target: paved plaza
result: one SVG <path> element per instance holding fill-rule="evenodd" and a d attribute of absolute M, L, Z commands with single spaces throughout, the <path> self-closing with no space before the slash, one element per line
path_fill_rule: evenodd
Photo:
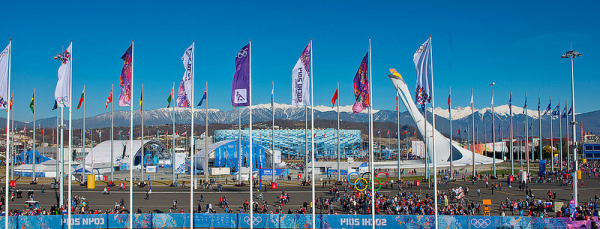
<path fill-rule="evenodd" d="M 145 213 L 179 212 L 182 208 L 188 214 L 190 210 L 190 193 L 189 182 L 186 182 L 186 187 L 169 187 L 165 182 L 154 181 L 149 199 L 145 199 L 148 187 L 134 187 L 134 211 L 140 210 Z M 499 203 L 508 198 L 512 200 L 525 199 L 525 191 L 519 191 L 518 184 L 514 183 L 512 188 L 507 186 L 506 178 L 499 174 L 499 179 L 493 179 L 489 180 L 490 187 L 486 188 L 485 180 L 476 181 L 474 185 L 468 178 L 465 182 L 461 178 L 466 168 L 463 167 L 457 181 L 447 183 L 443 182 L 438 186 L 440 191 L 448 193 L 450 189 L 458 187 L 469 188 L 467 199 L 481 203 L 481 199 L 492 199 L 492 215 L 499 215 Z M 280 179 L 278 188 L 274 190 L 269 187 L 266 191 L 261 189 L 264 200 L 257 200 L 260 207 L 265 200 L 268 205 L 268 210 L 274 212 L 277 208 L 281 207 L 283 213 L 290 211 L 294 213 L 306 202 L 310 203 L 311 198 L 311 186 L 302 186 L 297 177 L 289 181 Z M 223 213 L 224 209 L 218 206 L 220 198 L 226 196 L 231 210 L 236 214 L 242 208 L 243 204 L 249 197 L 249 186 L 237 187 L 229 180 L 226 185 L 222 179 L 223 185 L 222 191 L 218 192 L 215 184 L 211 189 L 196 189 L 194 193 L 193 208 L 197 208 L 199 204 L 204 211 L 208 203 L 212 204 L 214 210 L 218 213 Z M 103 194 L 104 182 L 97 182 L 95 189 L 88 189 L 74 182 L 72 194 L 87 198 L 90 210 L 104 210 L 114 208 L 116 203 L 124 198 L 125 207 L 129 207 L 129 186 L 122 190 L 113 186 L 109 195 Z M 39 201 L 41 207 L 48 209 L 58 203 L 58 189 L 52 189 L 49 183 L 44 184 L 45 194 L 41 194 L 41 184 L 35 185 L 26 184 L 23 180 L 30 179 L 23 177 L 16 187 L 23 191 L 23 197 L 10 202 L 10 209 L 23 209 L 26 199 L 26 193 L 31 188 L 34 192 L 35 200 Z M 536 199 L 548 200 L 548 191 L 556 192 L 556 202 L 562 202 L 566 205 L 571 198 L 572 186 L 561 186 L 555 182 L 553 183 L 532 183 L 528 185 Z M 585 185 L 579 188 L 579 203 L 584 202 L 594 198 L 600 191 L 600 180 L 590 179 L 585 174 L 582 178 Z M 316 198 L 331 198 L 329 191 L 333 184 L 327 184 L 323 187 L 318 178 L 316 184 Z M 430 188 L 423 182 L 420 187 L 403 187 L 403 191 L 427 194 L 433 194 L 433 184 Z M 383 186 L 379 192 L 392 197 L 398 193 L 397 187 Z M 284 206 L 279 206 L 279 197 L 283 190 L 289 194 L 292 200 Z M 502 183 L 502 190 L 495 190 L 492 195 L 491 187 L 492 183 Z M 333 202 L 334 210 L 340 214 L 344 214 L 338 202 Z M 175 198 L 178 203 L 178 209 L 172 209 Z M 481 196 L 478 198 L 477 189 L 481 189 Z M 347 194 L 352 195 L 355 190 L 349 190 Z M 263 180 L 263 184 L 267 184 L 269 179 Z M 343 196 L 344 190 L 342 186 L 340 190 Z M 65 185 L 65 197 L 68 189 Z M 204 201 L 200 202 L 202 194 Z M 184 179 L 181 175 L 180 182 Z M 317 209 L 317 214 L 322 210 Z M 506 215 L 512 215 L 508 211 Z M 548 215 L 554 216 L 554 212 Z"/>

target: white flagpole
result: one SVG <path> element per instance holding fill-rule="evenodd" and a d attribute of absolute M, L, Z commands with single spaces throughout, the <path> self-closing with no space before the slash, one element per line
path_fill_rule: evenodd
<path fill-rule="evenodd" d="M 337 177 L 336 181 L 340 181 L 341 172 L 340 167 L 340 158 L 341 154 L 340 149 L 340 119 L 339 102 L 340 98 L 339 97 L 339 81 L 337 84 L 336 92 L 338 96 L 337 101 Z"/>
<path fill-rule="evenodd" d="M 251 71 L 252 73 L 251 63 L 252 65 L 251 58 L 251 40 L 249 40 L 249 53 L 248 51 L 249 59 L 249 97 L 249 128 L 250 126 L 249 133 L 249 142 L 250 140 L 249 147 L 249 163 L 250 161 L 249 166 L 250 188 L 250 200 L 249 204 L 250 214 L 250 228 L 253 229 L 253 172 L 252 168 L 253 162 L 253 147 L 252 143 L 253 139 L 252 134 L 252 98 L 251 94 L 252 90 L 252 83 L 251 85 L 252 80 L 251 75 L 252 77 Z"/>
<path fill-rule="evenodd" d="M 172 165 L 172 184 L 175 185 L 176 179 L 176 170 L 175 165 L 176 167 L 175 160 L 176 157 L 175 150 L 175 107 L 177 103 L 176 100 L 176 98 L 171 98 L 174 102 L 171 110 L 172 110 L 173 125 L 172 140 L 172 148 L 171 146 L 172 152 L 172 161 L 171 159 Z M 175 83 L 173 81 L 173 85 L 172 92 L 174 92 L 174 85 Z M 173 97 L 176 95 L 174 94 L 173 94 Z"/>
<path fill-rule="evenodd" d="M 452 180 L 453 174 L 453 163 L 452 144 L 452 138 L 453 134 L 452 121 L 451 102 L 451 99 L 449 99 L 449 124 L 450 130 L 449 139 L 450 137 L 449 145 L 450 163 L 450 180 Z M 451 86 L 449 89 L 449 96 L 451 96 Z M 459 128 L 459 133 L 460 131 L 460 126 Z"/>
<path fill-rule="evenodd" d="M 550 149 L 551 153 L 550 157 L 551 169 L 552 173 L 554 170 L 554 164 L 553 157 L 554 159 L 553 148 L 553 126 L 552 128 L 553 120 L 553 115 L 551 111 L 550 118 L 550 136 L 551 134 L 550 143 Z M 549 97 L 550 102 L 551 101 L 551 97 Z"/>
<path fill-rule="evenodd" d="M 10 137 L 9 139 L 10 133 L 10 110 L 11 106 L 10 99 L 7 107 L 6 130 L 6 152 L 5 150 L 6 155 L 5 178 L 5 190 L 10 190 L 9 189 L 9 173 L 10 165 L 9 167 L 10 159 Z M 7 98 L 10 98 L 11 64 L 12 43 L 12 39 L 10 39 L 9 42 L 8 65 L 8 75 L 7 94 Z M 4 219 L 5 223 L 5 228 L 9 228 L 9 192 L 5 191 L 5 215 Z"/>
<path fill-rule="evenodd" d="M 82 137 L 82 158 L 83 156 L 82 165 L 82 181 L 86 181 L 86 177 L 85 164 L 86 160 L 85 159 L 86 156 L 85 151 L 85 131 L 86 133 L 85 124 L 86 119 L 85 112 L 86 107 L 85 104 L 85 86 L 84 84 L 83 94 L 84 98 L 83 105 L 83 118 Z M 93 144 L 91 144 L 91 147 L 93 147 Z"/>
<path fill-rule="evenodd" d="M 33 158 L 32 169 L 32 180 L 31 184 L 37 184 L 36 181 L 36 149 L 35 145 L 36 141 L 36 116 L 35 93 L 35 89 L 34 87 L 33 100 L 33 105 L 34 103 L 33 111 L 33 139 L 32 154 Z"/>
<path fill-rule="evenodd" d="M 529 135 L 528 131 L 529 127 L 528 122 L 527 108 L 525 106 L 525 119 L 526 117 L 525 124 L 525 132 L 526 136 L 525 143 L 526 149 L 525 153 L 526 159 L 527 176 L 529 176 L 530 167 L 529 162 L 529 155 L 530 157 L 529 150 L 529 139 L 528 141 Z M 525 99 L 527 102 L 527 92 L 525 95 Z"/>
<path fill-rule="evenodd" d="M 134 160 L 133 143 L 133 105 L 134 83 L 134 41 L 132 40 L 131 48 L 132 46 L 131 55 L 132 62 L 131 65 L 131 78 L 130 99 L 129 97 L 130 105 L 130 130 L 129 134 L 130 136 L 129 159 L 129 173 L 130 183 L 129 188 L 130 186 L 129 195 L 129 228 L 132 229 L 133 227 L 133 184 L 134 186 L 133 179 L 133 164 Z"/>
<path fill-rule="evenodd" d="M 308 133 L 307 135 L 308 129 L 308 106 L 305 105 L 305 137 L 305 145 L 304 149 L 305 153 L 304 162 L 305 160 L 304 173 L 304 180 L 306 184 L 308 181 Z"/>
<path fill-rule="evenodd" d="M 206 80 L 205 85 L 206 92 L 205 105 L 206 114 L 205 121 L 205 148 L 209 149 L 208 148 L 208 92 L 207 91 L 208 85 Z M 205 168 L 208 168 L 208 153 L 205 153 Z M 205 180 L 208 180 L 208 173 L 205 172 Z M 214 136 L 213 137 L 214 139 Z"/>
<path fill-rule="evenodd" d="M 111 135 L 110 133 L 111 139 L 111 152 L 110 156 L 111 172 L 111 183 L 115 182 L 114 181 L 114 176 L 113 178 L 114 172 L 114 167 L 113 163 L 114 159 L 114 146 L 113 148 L 114 140 L 114 103 L 115 102 L 111 101 Z M 111 85 L 111 95 L 109 96 L 113 97 L 113 93 L 114 85 Z"/>
<path fill-rule="evenodd" d="M 194 204 L 193 200 L 194 196 L 194 187 L 195 181 L 194 176 L 196 171 L 195 160 L 195 150 L 194 127 L 194 115 L 195 117 L 194 108 L 194 77 L 195 77 L 194 73 L 195 65 L 194 67 L 195 59 L 194 60 L 195 52 L 195 41 L 193 41 L 192 46 L 192 71 L 191 75 L 192 75 L 191 79 L 192 83 L 191 90 L 191 136 L 190 153 L 191 163 L 190 170 L 191 168 L 190 185 L 190 228 L 194 228 L 194 210 L 193 206 Z M 208 167 L 204 168 L 205 177 L 208 173 Z M 208 146 L 205 146 L 205 154 L 208 155 Z M 209 182 L 206 179 L 205 182 Z"/>
<path fill-rule="evenodd" d="M 472 99 L 473 99 L 473 88 L 471 88 L 471 102 L 472 120 L 472 161 L 472 173 L 473 179 L 474 179 L 476 175 L 475 170 L 475 148 L 476 144 L 475 139 L 475 133 L 474 114 L 474 107 Z"/>
<path fill-rule="evenodd" d="M 311 104 L 310 102 L 311 108 L 311 168 L 312 166 L 311 173 L 311 189 L 312 197 L 311 201 L 312 209 L 312 229 L 315 229 L 316 225 L 315 220 L 316 220 L 315 209 L 315 183 L 314 185 L 315 179 L 315 175 L 314 170 L 315 166 L 314 137 L 314 98 L 313 94 L 314 90 L 313 77 L 314 73 L 313 72 L 313 67 L 314 63 L 313 58 L 312 37 L 310 40 L 310 59 L 311 63 L 310 68 L 310 84 L 311 90 L 310 94 Z"/>
<path fill-rule="evenodd" d="M 372 99 L 372 70 L 371 65 L 372 67 L 371 58 L 371 38 L 369 37 L 368 65 L 369 71 L 368 75 L 369 79 L 368 85 L 369 87 L 369 121 L 370 125 L 369 132 L 369 137 L 370 135 L 369 142 L 370 154 L 369 158 L 370 160 L 371 188 L 371 213 L 372 219 L 371 224 L 373 229 L 375 229 L 375 197 L 376 193 L 374 188 L 375 178 L 374 180 L 375 175 L 374 170 L 374 162 L 373 137 L 372 106 L 373 108 Z"/>
<path fill-rule="evenodd" d="M 563 137 L 562 130 L 562 118 L 560 102 L 560 98 L 559 97 L 558 109 L 559 127 L 559 134 L 560 144 L 559 164 L 559 168 L 561 172 L 563 169 L 562 161 L 563 153 L 563 148 L 562 141 Z"/>
<path fill-rule="evenodd" d="M 140 99 L 141 117 L 141 155 L 140 159 L 141 163 L 140 162 L 141 168 L 141 173 L 140 182 L 141 184 L 145 183 L 144 180 L 144 165 L 145 161 L 144 148 L 144 119 L 143 100 L 143 82 L 141 85 L 141 95 Z"/>
<path fill-rule="evenodd" d="M 437 176 L 437 168 L 435 142 L 435 134 L 433 134 L 436 129 L 435 112 L 432 112 L 433 121 L 432 138 L 432 143 L 433 161 L 434 183 L 434 195 L 435 201 L 434 199 L 435 208 L 434 206 L 435 212 L 435 228 L 439 228 L 438 215 L 438 202 L 437 195 L 438 197 Z M 434 83 L 433 66 L 432 55 L 433 57 L 432 47 L 430 56 L 431 62 L 431 95 L 432 111 L 436 110 L 435 109 L 434 90 Z M 431 40 L 431 35 L 430 38 Z"/>
<path fill-rule="evenodd" d="M 73 58 L 72 49 L 72 40 L 71 43 L 71 56 L 69 61 L 71 61 L 70 65 L 71 71 L 70 69 L 69 90 L 69 135 L 68 158 L 68 202 L 69 200 L 68 207 L 68 225 L 69 229 L 72 228 L 71 222 L 72 216 L 72 212 L 71 208 L 72 202 L 72 178 L 71 180 L 72 172 L 72 135 L 72 62 Z"/>
<path fill-rule="evenodd" d="M 509 105 L 511 106 L 510 109 L 510 151 L 511 169 L 511 175 L 514 175 L 514 158 L 513 153 L 514 155 L 513 142 L 513 121 L 512 104 Z M 512 99 L 512 92 L 511 90 L 510 95 L 511 101 Z M 512 101 L 510 102 L 512 103 Z"/>
<path fill-rule="evenodd" d="M 275 162 L 274 158 L 275 154 L 275 144 L 274 133 L 275 127 L 274 110 L 275 112 L 274 103 L 274 81 L 272 81 L 272 91 L 273 89 L 272 96 L 272 182 L 275 182 Z"/>
<path fill-rule="evenodd" d="M 542 119 L 540 107 L 540 103 L 538 103 L 538 110 L 539 128 L 539 161 L 541 162 L 542 158 L 543 160 L 542 152 L 543 150 L 542 145 Z M 540 96 L 538 93 L 538 101 L 540 101 Z"/>

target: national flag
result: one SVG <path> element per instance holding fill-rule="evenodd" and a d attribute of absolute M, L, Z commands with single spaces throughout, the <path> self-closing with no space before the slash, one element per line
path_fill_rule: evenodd
<path fill-rule="evenodd" d="M 525 96 L 525 101 L 523 111 L 523 113 L 526 113 L 527 105 L 527 96 Z"/>
<path fill-rule="evenodd" d="M 77 109 L 80 109 L 81 105 L 84 101 L 85 87 L 84 90 L 83 90 L 78 104 Z"/>
<path fill-rule="evenodd" d="M 182 58 L 185 71 L 181 82 L 178 90 L 177 99 L 176 103 L 178 107 L 191 107 L 192 91 L 193 74 L 194 54 L 194 44 L 191 44 L 184 52 Z"/>
<path fill-rule="evenodd" d="M 401 134 L 406 134 L 407 132 L 407 130 L 406 130 Z"/>
<path fill-rule="evenodd" d="M 313 138 L 315 138 L 317 133 L 315 132 L 313 136 Z"/>
<path fill-rule="evenodd" d="M 111 89 L 110 93 L 106 101 L 105 106 L 105 111 L 107 108 L 108 104 L 112 102 L 113 98 L 113 89 Z"/>
<path fill-rule="evenodd" d="M 331 100 L 332 102 L 332 108 L 335 107 L 335 104 L 338 98 L 339 98 L 339 93 L 338 95 L 339 91 L 338 92 L 339 88 L 336 88 L 336 90 Z"/>
<path fill-rule="evenodd" d="M 34 93 L 31 99 L 31 101 L 29 107 L 31 109 L 32 113 L 36 114 L 35 113 L 35 93 Z"/>
<path fill-rule="evenodd" d="M 133 42 L 128 48 L 121 58 L 124 62 L 124 63 L 120 77 L 120 83 L 121 93 L 119 99 L 119 106 L 131 106 L 131 94 L 132 86 L 131 88 L 132 76 L 132 54 Z"/>
<path fill-rule="evenodd" d="M 205 88 L 203 95 L 200 101 L 197 106 L 202 106 L 203 102 L 203 101 L 207 99 L 207 88 Z"/>
<path fill-rule="evenodd" d="M 460 127 L 457 132 L 459 135 L 461 134 L 460 129 Z"/>
<path fill-rule="evenodd" d="M 548 105 L 546 109 L 543 114 L 544 115 L 546 115 L 548 111 L 549 112 L 551 109 L 551 100 L 550 100 Z"/>
<path fill-rule="evenodd" d="M 431 42 L 431 37 L 421 45 L 415 53 L 413 57 L 417 74 L 416 87 L 416 100 L 417 104 L 423 105 L 431 101 L 430 93 L 431 87 L 430 83 L 431 79 L 431 60 L 430 55 L 432 51 Z"/>
<path fill-rule="evenodd" d="M 58 108 L 58 104 L 56 100 L 54 104 L 54 105 L 52 109 L 52 110 L 56 110 Z M 12 95 L 11 97 L 11 110 L 12 108 Z"/>
<path fill-rule="evenodd" d="M 312 40 L 306 47 L 303 51 L 300 57 L 292 70 L 292 106 L 301 106 L 310 105 L 310 81 L 311 73 L 310 75 L 311 67 L 311 56 Z"/>
<path fill-rule="evenodd" d="M 449 110 L 448 110 L 450 114 L 451 110 L 451 94 L 449 94 L 447 102 L 448 104 Z"/>
<path fill-rule="evenodd" d="M 398 98 L 399 98 L 397 93 L 396 98 L 396 109 L 398 112 L 399 108 L 399 102 Z"/>
<path fill-rule="evenodd" d="M 560 118 L 566 118 L 567 114 L 567 105 L 566 103 L 562 113 L 562 117 Z"/>
<path fill-rule="evenodd" d="M 468 132 L 468 125 L 465 129 L 464 133 L 465 132 L 466 135 Z"/>
<path fill-rule="evenodd" d="M 140 111 L 143 111 L 143 87 L 141 90 L 141 95 L 139 105 L 140 103 Z"/>
<path fill-rule="evenodd" d="M 554 116 L 560 116 L 560 100 L 559 103 L 552 112 L 551 115 Z"/>
<path fill-rule="evenodd" d="M 538 97 L 538 110 L 539 112 L 541 108 L 540 103 L 540 97 Z"/>
<path fill-rule="evenodd" d="M 362 111 L 366 108 L 370 106 L 369 91 L 368 65 L 368 59 L 369 53 L 367 52 L 364 57 L 355 76 L 353 83 L 354 89 L 355 99 L 356 101 L 352 108 L 354 115 Z"/>
<path fill-rule="evenodd" d="M 512 94 L 511 92 L 509 99 L 509 110 L 512 115 Z"/>
<path fill-rule="evenodd" d="M 396 131 L 394 136 L 398 136 L 398 131 Z"/>
<path fill-rule="evenodd" d="M 61 65 L 58 71 L 58 81 L 55 90 L 54 97 L 57 102 L 59 107 L 69 107 L 70 95 L 70 85 L 71 69 L 71 65 L 72 45 L 70 44 L 68 48 L 62 53 L 53 58 L 61 61 Z"/>
<path fill-rule="evenodd" d="M 231 97 L 232 105 L 237 107 L 244 106 L 249 106 L 250 97 L 249 84 L 249 75 L 250 73 L 249 68 L 250 48 L 250 43 L 241 49 L 236 56 L 235 62 L 236 68 L 232 84 L 232 88 Z"/>
<path fill-rule="evenodd" d="M 389 137 L 389 129 L 387 132 L 387 137 Z"/>
<path fill-rule="evenodd" d="M 167 100 L 168 102 L 168 107 L 166 108 L 169 108 L 174 95 L 174 85 L 172 89 L 172 90 Z"/>
<path fill-rule="evenodd" d="M 9 60 L 11 57 L 11 52 L 10 51 L 11 47 L 11 43 L 9 43 L 5 49 L 1 52 L 0 53 L 0 108 L 2 109 L 6 109 L 8 104 L 7 105 L 8 93 L 7 89 L 8 81 L 8 76 Z"/>
<path fill-rule="evenodd" d="M 568 112 L 568 115 L 572 115 L 572 108 L 573 110 L 572 106 L 571 106 Z"/>
<path fill-rule="evenodd" d="M 182 136 L 187 136 L 187 131 L 186 131 L 182 134 L 180 135 Z"/>
<path fill-rule="evenodd" d="M 378 130 L 377 135 L 378 137 L 380 134 L 380 130 Z"/>
<path fill-rule="evenodd" d="M 272 85 L 271 98 L 271 106 L 273 109 L 274 105 L 274 85 Z"/>
<path fill-rule="evenodd" d="M 470 103 L 472 107 L 473 105 L 473 93 L 471 94 L 471 98 Z"/>

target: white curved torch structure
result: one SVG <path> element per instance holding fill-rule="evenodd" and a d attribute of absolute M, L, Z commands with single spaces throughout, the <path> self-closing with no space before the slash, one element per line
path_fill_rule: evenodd
<path fill-rule="evenodd" d="M 425 119 L 413 101 L 413 100 L 407 85 L 404 81 L 401 76 L 392 75 L 388 75 L 392 83 L 396 89 L 402 101 L 417 127 L 422 136 L 427 136 L 431 139 L 432 134 L 435 134 L 435 149 L 431 150 L 434 144 L 431 140 L 427 141 L 429 152 L 426 152 L 430 158 L 433 158 L 431 153 L 436 153 L 437 166 L 449 166 L 450 162 L 449 148 L 450 146 L 450 140 L 444 136 L 437 130 L 433 130 L 433 126 L 428 122 Z M 479 154 L 475 154 L 471 151 L 461 147 L 458 143 L 452 141 L 453 165 L 473 165 L 473 157 L 475 157 L 475 164 L 492 164 L 494 159 Z M 427 129 L 427 135 L 425 133 L 425 129 Z M 424 128 L 426 124 L 428 128 Z"/>

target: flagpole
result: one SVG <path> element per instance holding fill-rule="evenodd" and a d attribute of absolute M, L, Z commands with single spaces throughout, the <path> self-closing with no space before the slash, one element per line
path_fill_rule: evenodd
<path fill-rule="evenodd" d="M 565 100 L 565 128 L 566 136 L 567 162 L 567 170 L 570 170 L 571 166 L 570 150 L 569 141 L 569 135 L 570 137 L 568 125 L 569 116 L 567 108 L 568 106 L 568 100 Z"/>
<path fill-rule="evenodd" d="M 275 112 L 274 103 L 274 81 L 272 81 L 272 108 L 271 106 L 272 110 L 272 145 L 272 182 L 275 182 L 275 144 L 274 133 L 275 127 L 274 110 Z"/>
<path fill-rule="evenodd" d="M 134 91 L 134 42 L 132 39 L 131 49 L 132 47 L 131 54 L 131 81 L 129 97 L 130 107 L 130 129 L 129 136 L 130 134 L 129 161 L 129 176 L 130 180 L 129 201 L 129 228 L 132 229 L 133 227 L 133 184 L 134 186 L 133 179 L 133 165 L 134 161 L 133 142 L 133 103 L 132 98 Z"/>
<path fill-rule="evenodd" d="M 11 106 L 10 101 L 7 107 L 6 106 L 7 111 L 6 126 L 6 137 L 7 135 L 6 142 L 6 162 L 7 166 L 5 168 L 5 190 L 9 190 L 9 183 L 10 157 L 10 137 L 9 139 L 10 133 L 10 114 L 11 116 L 10 110 Z M 7 93 L 7 97 L 10 98 L 11 67 L 12 40 L 11 38 L 9 41 L 8 65 L 8 74 Z M 5 228 L 9 228 L 9 223 L 8 225 L 9 219 L 9 191 L 5 191 L 4 195 L 5 203 L 5 215 L 4 219 L 5 223 Z"/>
<path fill-rule="evenodd" d="M 449 117 L 450 133 L 449 137 L 450 139 L 449 143 L 450 143 L 449 147 L 450 161 L 450 180 L 452 180 L 453 174 L 453 159 L 452 148 L 453 134 L 452 121 L 451 102 L 451 87 L 449 87 L 449 97 L 448 101 L 449 109 Z M 460 133 L 460 129 L 459 127 L 459 131 Z"/>
<path fill-rule="evenodd" d="M 316 225 L 315 206 L 316 208 L 315 195 L 315 174 L 314 170 L 315 166 L 314 137 L 314 96 L 314 92 L 313 75 L 314 77 L 313 68 L 313 58 L 312 37 L 310 40 L 310 59 L 311 63 L 310 68 L 310 84 L 311 90 L 310 94 L 311 104 L 310 102 L 311 108 L 311 168 L 311 189 L 312 197 L 311 201 L 312 209 L 312 229 L 315 229 Z"/>
<path fill-rule="evenodd" d="M 36 112 L 35 103 L 35 89 L 34 87 L 33 100 L 33 139 L 32 154 L 33 158 L 32 173 L 32 180 L 31 184 L 37 184 L 36 179 L 36 145 L 35 147 L 36 141 L 36 117 L 35 110 Z"/>
<path fill-rule="evenodd" d="M 141 85 L 140 110 L 141 112 L 141 155 L 140 159 L 141 163 L 141 173 L 140 184 L 144 185 L 144 166 L 145 162 L 144 137 L 144 118 L 143 99 L 143 82 Z"/>
<path fill-rule="evenodd" d="M 564 170 L 563 169 L 562 159 L 563 157 L 563 148 L 562 141 L 563 137 L 562 130 L 562 116 L 560 106 L 560 97 L 559 99 L 558 109 L 559 127 L 559 134 L 560 146 L 559 167 L 560 171 Z"/>
<path fill-rule="evenodd" d="M 496 177 L 497 177 L 496 170 L 496 158 L 495 143 L 496 139 L 495 130 L 495 121 L 494 102 L 494 91 L 492 88 L 492 124 L 491 128 L 492 132 L 492 144 L 493 168 L 493 176 Z M 493 83 L 489 85 L 492 86 L 495 84 Z"/>
<path fill-rule="evenodd" d="M 253 168 L 252 170 L 253 162 L 253 150 L 252 121 L 252 95 L 251 97 L 252 91 L 252 60 L 251 55 L 252 57 L 251 50 L 252 52 L 251 44 L 251 40 L 249 40 L 249 49 L 248 53 L 249 57 L 249 95 L 248 93 L 249 101 L 249 141 L 250 139 L 249 148 L 250 152 L 249 157 L 250 157 L 249 161 L 250 161 L 249 165 L 250 187 L 250 200 L 249 204 L 250 214 L 250 228 L 253 229 L 253 195 Z"/>
<path fill-rule="evenodd" d="M 542 129 L 541 125 L 542 118 L 540 108 L 540 96 L 538 93 L 538 110 L 539 128 L 539 159 L 540 163 L 543 157 L 542 154 L 543 149 L 542 148 Z"/>
<path fill-rule="evenodd" d="M 205 85 L 206 94 L 205 103 L 206 116 L 205 119 L 205 148 L 209 149 L 208 148 L 208 138 L 209 134 L 208 129 L 208 111 L 209 113 L 208 106 L 208 95 L 207 91 L 208 85 L 206 80 Z M 209 160 L 208 153 L 206 153 L 205 153 L 205 168 L 208 168 L 208 158 Z M 205 173 L 205 180 L 208 180 L 208 175 L 209 174 Z M 206 150 L 204 151 L 206 152 Z M 213 137 L 214 139 L 214 136 Z"/>
<path fill-rule="evenodd" d="M 113 185 L 114 179 L 113 174 L 114 176 L 114 163 L 113 165 L 114 157 L 114 112 L 114 102 L 112 102 L 113 93 L 114 85 L 111 84 L 111 129 L 111 135 L 110 133 L 111 139 L 110 138 L 111 142 L 110 159 L 111 168 L 110 172 L 111 178 L 111 185 Z M 85 110 L 85 105 L 84 108 Z"/>
<path fill-rule="evenodd" d="M 242 151 L 241 144 L 242 146 L 241 123 L 241 109 L 238 105 L 237 109 L 238 111 L 238 178 L 237 183 L 240 184 L 241 184 L 242 180 L 241 179 L 242 157 Z"/>
<path fill-rule="evenodd" d="M 438 215 L 438 199 L 437 197 L 438 195 L 437 168 L 435 142 L 435 134 L 433 134 L 436 129 L 435 113 L 433 111 L 435 110 L 434 89 L 434 85 L 433 64 L 432 57 L 433 55 L 432 48 L 430 57 L 431 63 L 431 83 L 432 81 L 431 87 L 432 93 L 431 97 L 432 115 L 432 120 L 433 124 L 432 135 L 433 167 L 434 173 L 434 181 L 435 213 L 435 228 L 439 228 Z M 431 36 L 430 34 L 430 38 L 431 40 Z"/>
<path fill-rule="evenodd" d="M 373 127 L 372 106 L 373 108 L 372 99 L 372 70 L 371 55 L 372 57 L 371 48 L 371 39 L 369 36 L 369 68 L 369 80 L 368 84 L 369 92 L 369 116 L 370 130 L 369 128 L 370 134 L 370 140 L 369 144 L 370 150 L 370 160 L 371 188 L 371 213 L 372 219 L 371 223 L 373 229 L 375 229 L 375 198 L 376 192 L 374 188 L 375 173 L 374 172 L 374 161 L 373 138 L 372 136 L 373 132 Z"/>
<path fill-rule="evenodd" d="M 68 153 L 71 154 L 72 150 L 72 58 L 72 40 L 71 42 L 71 56 L 69 61 L 71 61 L 70 65 L 69 88 L 69 140 Z M 72 228 L 71 222 L 72 216 L 72 212 L 71 208 L 72 204 L 72 178 L 71 180 L 72 172 L 72 155 L 68 155 L 68 202 L 69 200 L 68 209 L 68 221 L 69 229 Z"/>
<path fill-rule="evenodd" d="M 86 180 L 86 174 L 85 163 L 86 161 L 85 156 L 86 158 L 85 149 L 85 129 L 86 114 L 85 112 L 86 108 L 85 103 L 85 86 L 84 84 L 83 95 L 83 118 L 82 137 L 82 155 L 83 159 L 82 164 L 82 182 L 85 182 Z M 90 146 L 93 147 L 93 144 Z"/>
<path fill-rule="evenodd" d="M 474 179 L 476 175 L 475 168 L 475 148 L 476 144 L 475 139 L 475 129 L 476 131 L 474 120 L 474 114 L 473 95 L 473 88 L 471 88 L 471 102 L 472 120 L 472 173 L 473 179 Z"/>
<path fill-rule="evenodd" d="M 512 108 L 512 104 L 509 104 L 510 108 L 510 151 L 511 169 L 511 175 L 514 175 L 514 158 L 513 153 L 514 155 L 513 140 L 513 117 Z M 510 100 L 512 100 L 512 90 L 510 93 Z M 513 102 L 511 101 L 510 101 L 511 103 Z"/>
<path fill-rule="evenodd" d="M 337 164 L 337 180 L 335 181 L 340 181 L 341 172 L 340 167 L 340 158 L 341 154 L 340 149 L 340 119 L 339 102 L 340 98 L 339 97 L 339 82 L 337 82 L 337 86 L 336 93 L 338 94 L 337 103 L 337 149 L 338 153 Z"/>
<path fill-rule="evenodd" d="M 175 188 L 176 176 L 176 170 L 175 165 L 176 167 L 175 161 L 176 157 L 175 148 L 175 109 L 174 109 L 177 103 L 175 98 L 171 98 L 174 99 L 175 99 L 175 103 L 173 105 L 171 110 L 172 110 L 173 127 L 172 138 L 172 161 L 171 159 L 172 167 L 172 183 Z M 173 81 L 173 85 L 172 92 L 173 93 L 175 84 Z"/>
<path fill-rule="evenodd" d="M 529 129 L 528 118 L 526 105 L 527 99 L 527 93 L 525 93 L 525 108 L 524 106 L 525 112 L 525 119 L 526 117 L 525 124 L 525 131 L 526 137 L 525 141 L 526 149 L 526 158 L 527 176 L 529 176 L 530 169 L 529 160 L 529 135 L 528 131 Z"/>
<path fill-rule="evenodd" d="M 305 155 L 304 160 L 305 158 L 304 169 L 304 177 L 305 185 L 308 181 L 308 132 L 308 106 L 305 105 L 305 147 L 304 146 Z"/>
<path fill-rule="evenodd" d="M 551 153 L 550 158 L 551 167 L 551 171 L 554 172 L 554 161 L 553 146 L 554 148 L 553 141 L 553 130 L 552 123 L 553 125 L 553 120 L 552 120 L 554 115 L 553 115 L 551 111 L 550 118 L 550 131 L 551 135 L 550 142 L 550 149 Z M 550 102 L 551 101 L 551 97 L 549 97 Z"/>
<path fill-rule="evenodd" d="M 397 157 L 398 167 L 397 172 L 398 170 L 398 182 L 400 185 L 401 174 L 400 167 L 401 153 L 400 140 L 401 136 L 400 129 L 400 123 L 399 106 L 399 102 L 398 98 L 399 96 L 399 92 L 397 92 L 396 106 L 397 114 L 397 140 L 398 152 Z"/>
<path fill-rule="evenodd" d="M 190 228 L 194 228 L 194 207 L 193 209 L 194 201 L 193 203 L 194 195 L 194 185 L 197 185 L 197 181 L 193 178 L 196 172 L 195 157 L 195 149 L 194 126 L 194 119 L 195 115 L 194 110 L 194 81 L 195 76 L 194 72 L 195 68 L 194 64 L 195 62 L 195 39 L 192 44 L 192 70 L 191 75 L 192 75 L 191 79 L 192 83 L 191 88 L 191 135 L 190 154 L 191 162 L 190 193 Z M 207 166 L 204 170 L 205 177 L 208 177 L 209 168 Z M 208 155 L 208 146 L 205 146 L 205 155 Z M 204 181 L 208 183 L 208 179 Z"/>

